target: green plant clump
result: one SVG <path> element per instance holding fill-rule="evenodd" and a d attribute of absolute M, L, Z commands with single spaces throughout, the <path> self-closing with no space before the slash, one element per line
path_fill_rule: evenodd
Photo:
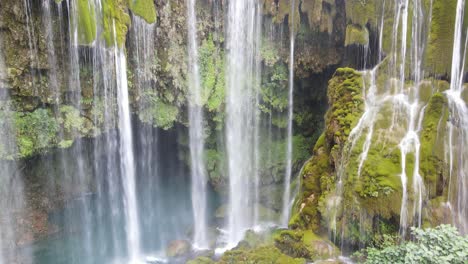
<path fill-rule="evenodd" d="M 162 100 L 156 93 L 152 92 L 146 92 L 141 103 L 142 103 L 142 107 L 138 114 L 141 121 L 151 124 L 155 126 L 166 130 L 172 128 L 179 114 L 179 108 L 173 105 L 167 103 Z"/>
<path fill-rule="evenodd" d="M 16 113 L 15 122 L 17 137 L 17 141 L 19 152 L 19 157 L 24 158 L 33 155 L 34 153 L 44 151 L 52 145 L 56 143 L 56 134 L 59 128 L 59 125 L 55 119 L 50 115 L 48 110 L 44 109 L 38 109 L 30 113 L 24 113 L 20 112 Z"/>
<path fill-rule="evenodd" d="M 468 237 L 460 235 L 455 227 L 448 225 L 442 225 L 435 228 L 424 229 L 416 228 L 412 228 L 413 241 L 404 242 L 400 244 L 387 245 L 381 248 L 366 248 L 367 258 L 364 262 L 370 264 L 393 263 L 397 264 L 402 263 L 410 263 L 433 264 L 443 263 L 460 264 L 467 263 L 468 257 Z"/>

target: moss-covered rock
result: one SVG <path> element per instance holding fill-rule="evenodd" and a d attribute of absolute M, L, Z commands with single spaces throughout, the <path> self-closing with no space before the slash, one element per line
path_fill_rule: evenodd
<path fill-rule="evenodd" d="M 425 110 L 422 126 L 421 138 L 420 163 L 420 170 L 428 193 L 432 196 L 439 194 L 440 196 L 443 191 L 443 184 L 445 164 L 444 141 L 446 128 L 449 116 L 447 100 L 443 94 L 439 93 L 432 94 L 432 96 Z"/>
<path fill-rule="evenodd" d="M 365 46 L 369 44 L 369 34 L 368 30 L 364 26 L 364 28 L 358 25 L 348 25 L 346 29 L 346 33 L 345 46 L 353 45 L 360 45 Z"/>
<path fill-rule="evenodd" d="M 275 235 L 275 245 L 279 248 L 281 252 L 290 256 L 307 259 L 313 261 L 323 259 L 327 259 L 338 256 L 340 254 L 338 249 L 331 242 L 326 239 L 321 238 L 315 234 L 310 230 L 305 231 L 295 230 L 284 230 Z"/>
<path fill-rule="evenodd" d="M 198 257 L 198 258 L 191 260 L 187 261 L 187 263 L 185 264 L 214 264 L 215 262 L 215 261 L 207 257 Z"/>
<path fill-rule="evenodd" d="M 447 51 L 451 51 L 453 47 L 453 43 L 455 24 L 455 19 L 457 0 L 434 0 L 432 3 L 432 18 L 426 55 L 427 59 L 425 66 L 427 71 L 439 75 L 446 76 L 450 76 L 451 66 L 451 56 L 447 56 Z M 468 12 L 465 11 L 464 28 L 468 25 Z"/>
<path fill-rule="evenodd" d="M 294 205 L 293 214 L 290 221 L 290 227 L 294 228 L 309 229 L 317 232 L 320 227 L 320 222 L 319 201 L 324 199 L 325 195 L 332 190 L 336 179 L 334 166 L 339 162 L 337 154 L 343 147 L 352 128 L 357 122 L 363 111 L 363 101 L 361 95 L 363 84 L 362 75 L 358 72 L 349 68 L 342 68 L 337 70 L 333 78 L 329 81 L 328 94 L 329 103 L 331 106 L 326 115 L 326 129 L 323 135 L 317 141 L 314 148 L 314 155 L 306 164 L 301 175 L 301 186 L 298 198 Z"/>
<path fill-rule="evenodd" d="M 130 18 L 128 14 L 128 10 L 127 5 L 124 0 L 102 0 L 102 16 L 103 36 L 108 46 L 112 46 L 116 45 L 121 47 L 125 44 L 126 36 L 130 22 Z"/>
<path fill-rule="evenodd" d="M 243 264 L 254 263 L 277 264 L 304 264 L 307 262 L 303 259 L 293 258 L 281 253 L 276 247 L 272 246 L 263 246 L 258 248 L 247 250 L 235 250 L 227 251 L 221 258 L 217 263 L 222 264 L 235 264 L 239 263 Z"/>
<path fill-rule="evenodd" d="M 156 12 L 155 5 L 153 0 L 128 0 L 128 5 L 133 14 L 137 15 L 144 19 L 146 22 L 151 24 L 155 22 L 157 17 Z"/>
<path fill-rule="evenodd" d="M 96 36 L 96 18 L 94 2 L 85 0 L 77 0 L 77 17 L 76 17 L 78 24 L 78 42 L 81 44 L 90 44 L 95 40 Z"/>

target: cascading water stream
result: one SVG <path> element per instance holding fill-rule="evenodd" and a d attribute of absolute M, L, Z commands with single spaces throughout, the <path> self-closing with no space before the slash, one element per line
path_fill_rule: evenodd
<path fill-rule="evenodd" d="M 229 198 L 227 242 L 228 248 L 233 247 L 242 239 L 244 231 L 253 225 L 252 212 L 252 195 L 250 185 L 255 167 L 255 141 L 255 116 L 257 112 L 256 99 L 258 74 L 259 44 L 257 40 L 260 5 L 257 1 L 241 0 L 228 2 L 226 43 L 227 47 L 227 63 L 226 76 L 227 80 L 226 93 L 226 145 L 228 161 L 229 189 Z"/>
<path fill-rule="evenodd" d="M 98 224 L 102 226 L 109 226 L 108 232 L 99 228 L 96 244 L 100 244 L 109 243 L 108 250 L 117 256 L 126 250 L 126 245 L 115 241 L 122 240 L 121 231 L 121 225 L 123 225 L 119 218 L 121 207 L 125 198 L 121 193 L 119 174 L 120 169 L 118 162 L 120 155 L 118 137 L 116 132 L 113 131 L 108 133 L 103 134 L 96 143 L 93 150 L 95 157 L 99 157 L 100 153 L 107 153 L 103 159 L 94 159 L 94 170 L 103 174 L 100 178 L 97 190 L 97 195 L 101 202 L 99 202 L 96 209 L 99 217 Z M 102 105 L 104 110 L 101 117 L 99 114 L 92 116 L 97 124 L 100 119 L 105 129 L 111 129 L 117 126 L 117 121 L 115 115 L 117 111 L 116 88 L 116 64 L 115 51 L 109 50 L 103 38 L 97 38 L 94 43 L 93 58 L 93 90 L 94 98 L 93 102 L 96 109 Z M 96 17 L 96 35 L 100 37 L 103 33 L 102 17 L 103 15 L 103 3 L 99 0 L 95 0 L 94 5 Z M 95 258 L 104 255 L 102 251 L 92 256 Z M 111 243 L 108 242 L 107 238 L 111 238 Z"/>
<path fill-rule="evenodd" d="M 260 52 L 257 50 L 254 54 L 254 75 L 253 80 L 255 89 L 254 116 L 254 120 L 253 127 L 254 125 L 253 160 L 253 181 L 254 195 L 252 200 L 253 204 L 253 230 L 261 228 L 261 224 L 260 221 L 265 219 L 260 219 L 260 186 L 261 182 L 260 175 L 260 136 L 261 114 L 259 108 L 261 97 L 260 87 L 261 85 L 261 65 Z M 261 5 L 258 5 L 257 15 L 255 17 L 255 26 L 254 30 L 255 32 L 254 41 L 259 47 L 261 42 L 262 28 L 262 22 L 261 9 Z"/>
<path fill-rule="evenodd" d="M 465 161 L 468 159 L 466 148 L 468 147 L 468 107 L 462 97 L 464 72 L 467 52 L 468 32 L 467 32 L 464 51 L 462 47 L 463 43 L 463 29 L 465 6 L 465 0 L 458 0 L 457 3 L 452 60 L 450 89 L 446 93 L 449 102 L 450 112 L 450 120 L 448 128 L 449 138 L 448 146 L 449 158 L 449 178 L 448 201 L 454 213 L 454 222 L 460 229 L 461 233 L 468 234 L 468 210 L 466 205 L 468 201 L 468 173 L 468 162 Z"/>
<path fill-rule="evenodd" d="M 36 80 L 34 77 L 39 77 L 40 73 L 35 70 L 39 68 L 38 50 L 36 34 L 32 18 L 32 5 L 31 0 L 23 0 L 24 10 L 26 18 L 26 27 L 28 35 L 28 41 L 29 51 L 30 63 L 31 77 L 31 82 L 34 88 L 34 94 L 37 95 L 43 92 L 37 89 Z"/>
<path fill-rule="evenodd" d="M 42 2 L 43 18 L 43 22 L 47 47 L 47 52 L 48 62 L 50 69 L 48 73 L 49 83 L 49 88 L 53 91 L 54 95 L 54 103 L 58 103 L 59 99 L 58 97 L 59 91 L 57 72 L 57 59 L 56 52 L 54 44 L 54 35 L 52 22 L 51 7 L 51 1 L 47 0 Z"/>
<path fill-rule="evenodd" d="M 125 199 L 126 229 L 128 257 L 131 262 L 137 261 L 140 256 L 140 235 L 136 192 L 135 165 L 133 150 L 132 128 L 131 123 L 130 107 L 128 91 L 126 59 L 124 51 L 117 47 L 117 43 L 115 43 L 115 49 L 114 53 L 115 59 L 117 90 L 117 98 L 119 109 L 119 127 L 120 151 L 121 163 L 120 167 Z"/>
<path fill-rule="evenodd" d="M 292 0 L 291 4 L 290 17 L 291 15 L 290 24 L 290 45 L 289 68 L 289 80 L 288 103 L 288 116 L 287 133 L 286 164 L 284 181 L 283 200 L 282 211 L 281 226 L 287 226 L 288 224 L 290 212 L 291 188 L 290 181 L 291 183 L 292 169 L 292 162 L 293 148 L 292 144 L 293 130 L 293 113 L 294 103 L 293 99 L 294 89 L 294 48 L 295 30 L 294 26 L 295 22 L 294 12 L 295 8 L 295 0 Z"/>
<path fill-rule="evenodd" d="M 208 248 L 206 215 L 207 199 L 207 180 L 204 159 L 204 141 L 202 91 L 198 60 L 197 29 L 196 28 L 197 22 L 195 8 L 196 4 L 196 0 L 187 0 L 187 5 L 188 17 L 187 21 L 188 33 L 188 43 L 189 83 L 190 94 L 189 99 L 189 131 L 192 184 L 192 203 L 194 218 L 194 232 L 193 243 L 195 248 Z"/>
<path fill-rule="evenodd" d="M 403 189 L 403 193 L 400 220 L 400 232 L 404 237 L 408 224 L 408 194 L 407 186 L 408 182 L 407 167 L 407 158 L 409 154 L 414 155 L 414 165 L 412 173 L 413 184 L 413 194 L 416 196 L 413 214 L 410 219 L 416 216 L 418 217 L 417 224 L 419 227 L 421 223 L 421 218 L 423 186 L 422 178 L 419 171 L 420 153 L 420 148 L 419 131 L 421 130 L 422 118 L 424 113 L 424 109 L 419 102 L 419 92 L 422 73 L 422 61 L 424 49 L 422 31 L 422 26 L 426 22 L 423 17 L 422 5 L 419 0 L 413 0 L 412 32 L 411 53 L 412 58 L 410 71 L 414 77 L 414 84 L 409 87 L 406 93 L 405 67 L 406 63 L 406 42 L 409 2 L 405 3 L 402 19 L 402 39 L 401 46 L 404 47 L 401 52 L 400 67 L 400 93 L 396 98 L 396 110 L 400 111 L 399 107 L 403 108 L 402 112 L 404 113 L 407 119 L 407 130 L 399 145 L 401 154 L 401 178 Z"/>

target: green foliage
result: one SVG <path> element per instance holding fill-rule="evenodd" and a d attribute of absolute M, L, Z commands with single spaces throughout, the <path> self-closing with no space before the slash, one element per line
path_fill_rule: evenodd
<path fill-rule="evenodd" d="M 84 117 L 81 117 L 79 110 L 71 106 L 65 105 L 64 105 L 60 107 L 60 112 L 62 116 L 61 120 L 57 120 L 63 125 L 64 130 L 68 133 L 75 133 L 79 132 L 80 133 L 85 134 L 89 132 L 86 128 L 85 123 L 86 121 Z"/>
<path fill-rule="evenodd" d="M 44 109 L 38 109 L 30 113 L 16 113 L 15 122 L 17 137 L 17 142 L 19 150 L 19 155 L 21 158 L 30 156 L 36 152 L 45 151 L 47 148 L 56 143 L 56 133 L 58 132 L 59 126 L 57 122 L 50 114 L 48 110 Z"/>
<path fill-rule="evenodd" d="M 468 237 L 460 235 L 454 227 L 447 225 L 442 225 L 435 228 L 423 230 L 418 228 L 412 228 L 412 234 L 414 237 L 414 241 L 404 242 L 400 244 L 386 243 L 380 248 L 369 248 L 366 250 L 367 256 L 365 263 L 373 264 L 388 263 L 410 263 L 433 264 L 440 263 L 463 264 L 468 260 Z"/>
<path fill-rule="evenodd" d="M 179 114 L 179 108 L 171 104 L 165 102 L 155 93 L 151 91 L 147 91 L 142 98 L 142 106 L 140 110 L 138 115 L 141 121 L 147 123 L 152 124 L 156 127 L 158 127 L 166 130 L 171 128 L 176 120 Z"/>
<path fill-rule="evenodd" d="M 260 50 L 261 57 L 263 62 L 267 67 L 271 67 L 275 65 L 280 59 L 280 57 L 278 49 L 275 45 L 275 44 L 268 40 L 264 40 L 262 43 Z"/>
<path fill-rule="evenodd" d="M 156 11 L 155 7 L 154 2 L 153 0 L 128 0 L 129 7 L 132 12 L 145 20 L 147 23 L 151 24 L 155 22 L 156 22 Z"/>
<path fill-rule="evenodd" d="M 225 99 L 225 71 L 224 67 L 225 63 L 224 58 L 224 52 L 217 48 L 211 35 L 202 43 L 202 44 L 199 48 L 199 59 L 201 83 L 203 92 L 202 97 L 202 103 L 206 105 L 207 109 L 211 112 L 222 111 L 221 107 Z"/>
<path fill-rule="evenodd" d="M 219 151 L 215 149 L 205 149 L 204 156 L 205 157 L 206 169 L 210 178 L 210 182 L 215 188 L 222 185 L 227 181 L 226 177 L 227 165 L 225 157 L 225 153 L 223 151 Z"/>
<path fill-rule="evenodd" d="M 273 66 L 269 68 L 265 69 L 265 73 L 263 77 L 260 93 L 261 97 L 261 102 L 260 109 L 265 113 L 279 112 L 283 112 L 287 108 L 288 104 L 288 70 L 286 65 L 282 62 L 278 62 Z M 279 121 L 278 123 L 278 127 L 283 127 Z"/>

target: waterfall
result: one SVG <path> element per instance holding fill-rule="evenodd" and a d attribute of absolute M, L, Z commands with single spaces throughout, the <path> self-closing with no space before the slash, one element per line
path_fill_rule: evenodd
<path fill-rule="evenodd" d="M 32 6 L 31 0 L 23 0 L 25 14 L 26 16 L 26 26 L 28 37 L 29 55 L 30 59 L 31 81 L 34 88 L 34 95 L 39 95 L 42 91 L 37 90 L 36 80 L 34 77 L 39 76 L 40 73 L 34 70 L 40 68 L 38 56 L 38 52 L 37 41 L 36 35 L 32 18 Z"/>
<path fill-rule="evenodd" d="M 78 9 L 77 0 L 67 0 L 66 4 L 69 15 L 69 27 L 68 60 L 68 86 L 66 90 L 70 95 L 70 104 L 74 107 L 81 113 L 82 107 L 82 84 L 80 78 L 80 58 L 79 54 L 78 25 Z M 81 140 L 76 140 L 72 149 L 72 154 L 75 158 L 75 164 L 71 165 L 64 155 L 60 160 L 62 168 L 66 177 L 70 178 L 74 182 L 76 190 L 89 191 L 88 175 L 85 171 L 85 161 L 84 150 Z M 92 212 L 83 193 L 81 199 L 78 199 L 79 208 L 79 214 L 70 213 L 66 217 L 70 219 L 79 218 L 82 223 L 82 233 L 84 242 L 82 244 L 83 250 L 88 253 L 92 252 L 91 241 L 92 232 L 91 227 L 91 220 Z M 55 55 L 55 47 L 48 43 L 48 61 L 53 62 Z M 72 136 L 78 138 L 79 132 L 76 127 L 72 127 L 70 132 Z M 74 227 L 71 225 L 66 227 L 68 232 L 73 232 Z M 61 140 L 65 140 L 63 131 L 60 131 Z M 78 261 L 74 253 L 71 257 L 74 261 Z M 49 76 L 54 78 L 54 71 L 53 68 Z M 67 201 L 68 204 L 75 202 L 74 200 Z M 73 252 L 73 248 L 69 247 L 70 252 Z"/>
<path fill-rule="evenodd" d="M 452 59 L 450 89 L 446 92 L 449 103 L 450 110 L 450 120 L 448 128 L 449 143 L 447 148 L 449 153 L 449 177 L 448 200 L 454 214 L 454 222 L 460 229 L 461 233 L 465 234 L 468 233 L 468 210 L 466 205 L 468 201 L 468 162 L 466 162 L 468 155 L 466 150 L 468 146 L 468 108 L 461 94 L 463 90 L 463 78 L 465 69 L 468 41 L 468 31 L 465 37 L 465 46 L 463 51 L 463 23 L 465 4 L 465 0 L 458 0 L 457 2 Z"/>
<path fill-rule="evenodd" d="M 136 192 L 135 167 L 133 149 L 132 129 L 130 108 L 128 91 L 127 74 L 126 59 L 124 51 L 118 48 L 116 42 L 115 53 L 114 52 L 116 67 L 117 95 L 119 108 L 118 112 L 119 120 L 119 125 L 120 153 L 121 161 L 120 168 L 125 198 L 124 203 L 125 207 L 127 243 L 128 256 L 131 261 L 136 261 L 140 254 L 140 235 Z"/>
<path fill-rule="evenodd" d="M 158 146 L 160 145 L 158 133 L 154 132 L 153 126 L 149 124 L 142 124 L 138 123 L 135 128 L 136 134 L 135 142 L 136 146 L 136 153 L 139 157 L 137 175 L 146 175 L 146 177 L 140 177 L 137 186 L 140 217 L 140 230 L 146 230 L 142 236 L 142 249 L 146 253 L 151 252 L 155 244 L 164 245 L 166 239 L 163 234 L 168 228 L 161 225 L 155 225 L 161 216 L 162 206 L 165 202 L 162 190 L 161 175 L 160 171 L 161 165 L 156 161 L 160 158 L 158 152 Z M 152 74 L 157 51 L 155 42 L 156 28 L 156 23 L 149 24 L 143 19 L 137 16 L 132 16 L 132 22 L 130 30 L 130 34 L 129 60 L 132 64 L 134 75 L 134 91 L 140 98 L 156 92 L 155 82 L 157 81 Z M 143 110 L 142 104 L 136 104 L 136 111 Z"/>
<path fill-rule="evenodd" d="M 121 257 L 128 246 L 125 245 L 125 237 L 122 237 L 121 230 L 126 222 L 120 220 L 121 210 L 123 206 L 126 196 L 122 194 L 121 181 L 119 180 L 120 170 L 119 161 L 120 155 L 118 135 L 115 131 L 111 130 L 104 134 L 96 140 L 93 151 L 95 157 L 94 162 L 94 170 L 98 173 L 97 188 L 97 196 L 100 201 L 96 205 L 97 222 L 95 225 L 103 226 L 108 226 L 108 229 L 99 228 L 95 235 L 96 239 L 92 241 L 97 249 L 102 244 L 107 244 L 106 250 L 98 251 L 91 255 L 90 259 L 106 258 L 109 253 L 114 258 Z M 118 108 L 116 97 L 116 64 L 115 51 L 108 48 L 103 38 L 99 37 L 94 42 L 92 62 L 93 72 L 93 106 L 96 108 L 103 107 L 102 117 L 99 113 L 93 115 L 94 123 L 102 122 L 104 130 L 116 128 L 117 124 L 115 114 Z M 96 17 L 96 28 L 97 36 L 102 36 L 104 28 L 102 24 L 103 14 L 103 3 L 99 0 L 95 0 L 94 5 Z M 102 152 L 106 153 L 105 157 L 101 159 L 98 158 Z M 102 131 L 95 131 L 97 136 Z"/>
<path fill-rule="evenodd" d="M 45 30 L 45 39 L 46 39 L 48 63 L 50 68 L 49 73 L 49 88 L 53 91 L 54 95 L 54 103 L 59 103 L 59 89 L 57 77 L 57 58 L 54 43 L 54 34 L 52 26 L 51 4 L 52 3 L 48 0 L 42 2 L 43 18 L 43 23 Z"/>
<path fill-rule="evenodd" d="M 256 140 L 255 138 L 258 122 L 255 122 L 257 111 L 256 101 L 257 103 L 259 46 L 258 39 L 259 30 L 260 2 L 248 0 L 228 1 L 226 44 L 227 48 L 226 91 L 226 145 L 228 161 L 229 189 L 228 240 L 228 246 L 233 247 L 242 239 L 244 231 L 253 225 L 252 212 L 252 195 L 250 185 L 255 168 Z"/>
<path fill-rule="evenodd" d="M 294 15 L 295 11 L 295 0 L 292 0 L 291 4 L 290 17 L 290 44 L 289 67 L 289 81 L 288 104 L 288 113 L 287 136 L 286 163 L 284 182 L 284 188 L 281 225 L 283 226 L 287 226 L 289 222 L 291 193 L 290 186 L 292 171 L 292 162 L 293 148 L 292 144 L 293 130 L 293 110 L 294 104 L 293 100 L 294 84 L 294 49 L 295 29 L 294 27 L 295 23 L 295 19 Z"/>
<path fill-rule="evenodd" d="M 17 231 L 19 231 L 18 220 L 21 219 L 24 208 L 23 185 L 21 174 L 16 162 L 11 157 L 12 153 L 15 153 L 17 147 L 15 136 L 14 113 L 11 108 L 10 98 L 8 88 L 3 85 L 7 77 L 7 73 L 3 58 L 3 49 L 2 36 L 0 32 L 0 206 L 1 210 L 0 221 L 0 263 L 11 263 L 17 260 L 18 254 L 17 244 L 19 239 Z"/>
<path fill-rule="evenodd" d="M 202 90 L 200 78 L 198 59 L 197 26 L 197 22 L 195 9 L 196 5 L 196 0 L 188 0 L 187 5 L 188 17 L 187 21 L 188 33 L 188 53 L 189 75 L 189 130 L 192 184 L 192 203 L 194 218 L 194 232 L 193 243 L 195 248 L 208 248 L 206 219 L 207 193 L 207 184 L 206 171 L 204 161 L 204 135 Z"/>
<path fill-rule="evenodd" d="M 412 39 L 411 44 L 411 65 L 410 72 L 412 73 L 414 83 L 410 86 L 407 92 L 405 88 L 406 80 L 405 66 L 407 62 L 406 57 L 406 40 L 408 24 L 408 16 L 409 2 L 407 1 L 402 8 L 404 8 L 402 19 L 401 46 L 402 47 L 400 63 L 400 94 L 397 94 L 395 99 L 397 115 L 400 110 L 407 120 L 407 130 L 399 145 L 401 154 L 401 179 L 403 191 L 400 220 L 400 232 L 404 237 L 408 224 L 408 192 L 407 187 L 408 181 L 406 161 L 409 154 L 414 155 L 414 166 L 412 171 L 414 203 L 412 218 L 418 228 L 421 224 L 421 215 L 424 186 L 422 177 L 420 174 L 420 145 L 419 132 L 422 128 L 422 122 L 425 108 L 419 101 L 419 91 L 423 74 L 422 67 L 422 62 L 424 54 L 424 44 L 423 27 L 426 22 L 424 18 L 421 1 L 417 0 L 413 0 L 413 10 L 411 35 Z M 414 221 L 413 217 L 417 217 L 417 221 Z"/>

